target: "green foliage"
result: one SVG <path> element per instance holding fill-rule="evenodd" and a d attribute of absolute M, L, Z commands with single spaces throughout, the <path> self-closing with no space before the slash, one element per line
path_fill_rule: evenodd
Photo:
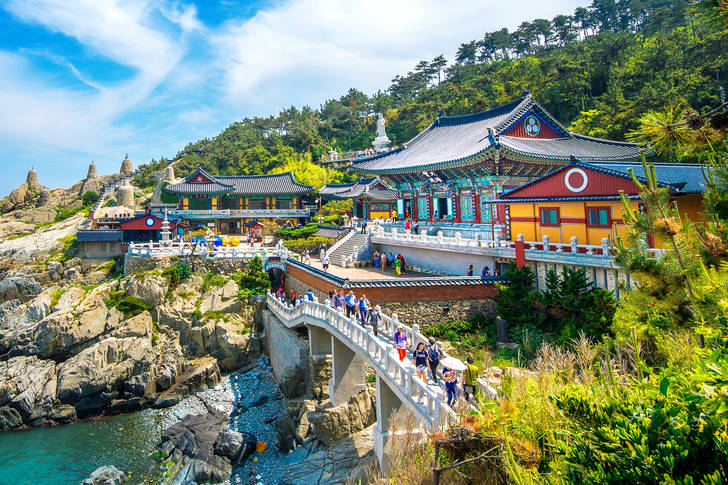
<path fill-rule="evenodd" d="M 112 291 L 109 295 L 105 302 L 108 308 L 115 308 L 123 314 L 125 318 L 130 318 L 139 314 L 145 311 L 150 311 L 154 308 L 147 304 L 141 299 L 134 297 L 123 291 Z"/>
<path fill-rule="evenodd" d="M 163 270 L 162 275 L 164 277 L 168 280 L 170 287 L 175 287 L 190 277 L 192 273 L 192 270 L 188 264 L 184 262 L 177 262 L 177 263 L 168 267 Z"/>
<path fill-rule="evenodd" d="M 244 271 L 236 273 L 231 277 L 235 280 L 239 287 L 238 298 L 246 302 L 250 296 L 257 295 L 263 295 L 271 288 L 270 277 L 263 269 L 261 260 L 257 256 L 248 264 Z"/>
<path fill-rule="evenodd" d="M 148 189 L 156 187 L 158 180 L 158 174 L 168 166 L 170 162 L 162 157 L 159 161 L 153 160 L 146 164 L 141 164 L 136 168 L 141 172 L 132 179 L 131 184 L 142 189 Z"/>
<path fill-rule="evenodd" d="M 284 241 L 284 246 L 291 251 L 300 254 L 306 251 L 314 252 L 318 250 L 321 245 L 328 246 L 334 241 L 330 238 L 316 236 L 314 237 L 308 237 L 288 240 Z"/>
<path fill-rule="evenodd" d="M 49 304 L 49 308 L 53 308 L 58 302 L 63 294 L 67 291 L 67 287 L 61 287 L 51 292 L 50 297 L 51 295 L 51 300 Z"/>
<path fill-rule="evenodd" d="M 174 204 L 179 203 L 179 199 L 180 199 L 179 195 L 174 194 L 167 191 L 166 187 L 169 183 L 168 181 L 164 181 L 162 189 L 160 195 L 160 199 L 162 203 L 169 204 Z"/>
<path fill-rule="evenodd" d="M 92 206 L 97 202 L 99 198 L 99 194 L 93 191 L 88 191 L 84 193 L 82 197 L 82 201 L 83 207 L 88 208 Z"/>
<path fill-rule="evenodd" d="M 304 226 L 296 228 L 283 228 L 276 231 L 275 235 L 284 239 L 298 239 L 307 237 L 317 232 L 319 228 L 319 224 L 315 222 L 310 222 Z"/>
<path fill-rule="evenodd" d="M 229 280 L 224 276 L 216 274 L 212 272 L 207 272 L 204 276 L 201 290 L 203 294 L 207 292 L 213 287 L 221 287 L 225 285 Z"/>
<path fill-rule="evenodd" d="M 321 213 L 325 216 L 343 216 L 347 211 L 350 212 L 352 211 L 353 203 L 353 199 L 345 199 L 341 200 L 332 200 L 328 202 L 321 207 Z"/>
<path fill-rule="evenodd" d="M 509 327 L 516 327 L 539 328 L 543 320 L 543 315 L 536 310 L 539 299 L 538 292 L 535 288 L 535 274 L 529 266 L 518 267 L 513 261 L 504 273 L 508 283 L 498 285 L 499 292 L 494 301 L 499 314 L 508 321 Z"/>

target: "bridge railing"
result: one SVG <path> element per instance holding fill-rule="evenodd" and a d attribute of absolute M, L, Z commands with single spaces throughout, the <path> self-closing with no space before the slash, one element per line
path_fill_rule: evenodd
<path fill-rule="evenodd" d="M 407 398 L 407 404 L 416 410 L 416 414 L 423 418 L 425 427 L 431 430 L 448 420 L 453 419 L 455 415 L 451 408 L 444 402 L 440 388 L 433 388 L 415 376 L 413 367 L 403 364 L 392 351 L 392 344 L 374 335 L 370 327 L 363 327 L 354 319 L 346 317 L 341 308 L 337 310 L 330 306 L 329 302 L 323 303 L 305 300 L 295 306 L 282 302 L 268 291 L 267 298 L 268 308 L 282 321 L 292 323 L 306 323 L 306 319 L 313 319 L 326 325 L 332 333 L 345 338 L 362 352 L 367 354 L 377 373 L 383 374 L 400 389 Z M 395 313 L 391 317 L 385 316 L 379 333 L 387 337 L 392 337 L 397 328 L 401 328 L 407 332 L 409 341 L 416 345 L 421 341 L 426 342 L 426 337 L 419 333 L 417 326 L 409 327 L 400 323 Z"/>
<path fill-rule="evenodd" d="M 181 256 L 202 256 L 206 259 L 222 260 L 229 259 L 239 259 L 248 260 L 257 257 L 264 259 L 271 257 L 279 257 L 283 260 L 295 256 L 284 247 L 262 247 L 258 248 L 250 247 L 221 246 L 212 248 L 181 241 L 159 241 L 161 242 L 138 243 L 129 243 L 127 254 L 134 256 L 151 258 Z"/>

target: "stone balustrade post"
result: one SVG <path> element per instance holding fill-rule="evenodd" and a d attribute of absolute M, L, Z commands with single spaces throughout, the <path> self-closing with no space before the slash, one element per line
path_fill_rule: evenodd
<path fill-rule="evenodd" d="M 462 236 L 460 232 L 459 231 L 455 233 L 455 244 L 458 246 L 460 246 L 462 242 Z"/>
<path fill-rule="evenodd" d="M 418 324 L 413 324 L 412 327 L 412 339 L 411 341 L 414 348 L 416 348 L 417 344 L 418 344 L 416 335 L 420 332 L 420 328 Z"/>
<path fill-rule="evenodd" d="M 443 242 L 443 238 L 444 236 L 442 231 L 438 231 L 437 234 L 437 242 L 440 244 L 444 243 Z"/>
<path fill-rule="evenodd" d="M 546 252 L 550 251 L 549 250 L 550 238 L 548 235 L 544 235 L 542 239 L 543 245 L 543 250 Z"/>
<path fill-rule="evenodd" d="M 365 341 L 365 349 L 367 353 L 371 353 L 372 335 L 371 336 L 372 332 L 371 326 L 366 326 L 365 329 L 366 334 Z"/>
<path fill-rule="evenodd" d="M 609 239 L 607 238 L 602 238 L 602 254 L 604 257 L 608 257 L 610 248 L 609 243 Z"/>
<path fill-rule="evenodd" d="M 578 239 L 576 236 L 572 236 L 570 239 L 571 247 L 571 252 L 575 254 L 578 252 Z"/>
<path fill-rule="evenodd" d="M 524 237 L 523 234 L 517 234 L 517 241 L 524 241 Z"/>
<path fill-rule="evenodd" d="M 391 317 L 392 321 L 392 327 L 390 330 L 390 334 L 393 336 L 400 324 L 398 316 L 398 314 L 394 313 L 393 313 Z"/>
<path fill-rule="evenodd" d="M 409 396 L 413 395 L 414 387 L 414 374 L 415 370 L 414 367 L 410 366 L 406 368 L 406 385 L 405 387 Z"/>
<path fill-rule="evenodd" d="M 318 303 L 319 302 L 317 297 L 314 294 L 312 298 L 312 302 L 314 303 Z"/>

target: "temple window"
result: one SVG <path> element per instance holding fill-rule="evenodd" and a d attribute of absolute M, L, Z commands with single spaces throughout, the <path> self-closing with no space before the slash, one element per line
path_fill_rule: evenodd
<path fill-rule="evenodd" d="M 559 208 L 540 208 L 540 222 L 542 226 L 556 226 L 560 225 Z"/>

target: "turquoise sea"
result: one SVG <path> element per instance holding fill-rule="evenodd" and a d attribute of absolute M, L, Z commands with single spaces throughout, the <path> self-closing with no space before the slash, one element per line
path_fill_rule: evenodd
<path fill-rule="evenodd" d="M 61 485 L 78 484 L 99 466 L 112 465 L 130 474 L 132 484 L 147 483 L 157 483 L 161 473 L 157 461 L 153 455 L 162 431 L 178 420 L 170 410 L 158 410 L 149 409 L 129 414 L 98 419 L 49 428 L 37 428 L 0 434 L 0 485 Z"/>

